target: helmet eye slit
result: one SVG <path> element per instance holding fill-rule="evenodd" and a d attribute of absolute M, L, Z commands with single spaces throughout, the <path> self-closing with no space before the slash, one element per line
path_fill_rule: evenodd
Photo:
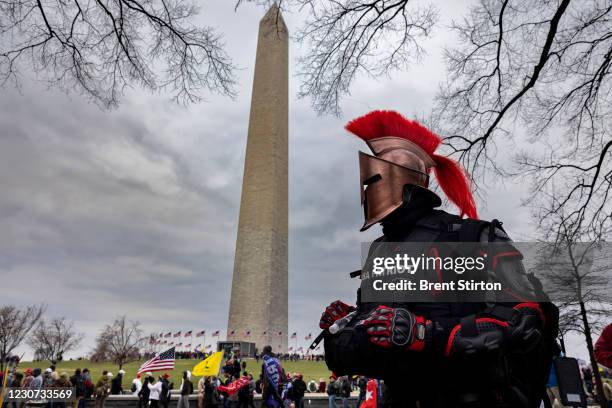
<path fill-rule="evenodd" d="M 378 173 L 368 178 L 363 181 L 363 186 L 367 186 L 375 183 L 383 179 L 380 173 Z"/>

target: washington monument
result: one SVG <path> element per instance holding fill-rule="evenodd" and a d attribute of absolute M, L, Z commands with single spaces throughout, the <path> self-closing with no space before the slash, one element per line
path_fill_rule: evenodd
<path fill-rule="evenodd" d="M 288 31 L 278 7 L 274 4 L 260 21 L 251 104 L 235 257 L 227 334 L 230 341 L 255 341 L 259 353 L 265 345 L 271 345 L 274 352 L 285 352 L 287 348 L 288 314 L 288 74 Z"/>

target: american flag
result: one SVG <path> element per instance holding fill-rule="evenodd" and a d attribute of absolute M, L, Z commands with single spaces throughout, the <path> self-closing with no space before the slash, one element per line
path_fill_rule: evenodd
<path fill-rule="evenodd" d="M 173 333 L 169 332 L 165 334 L 164 337 L 166 338 L 171 337 L 171 334 Z"/>
<path fill-rule="evenodd" d="M 305 340 L 311 340 L 312 338 L 312 333 L 309 333 L 306 337 L 305 335 Z"/>
<path fill-rule="evenodd" d="M 191 330 L 187 332 L 184 334 L 184 337 L 187 337 L 192 336 L 192 332 Z"/>
<path fill-rule="evenodd" d="M 191 347 L 191 344 L 186 344 L 184 347 L 188 348 Z"/>
<path fill-rule="evenodd" d="M 291 339 L 296 339 L 297 337 L 297 332 L 293 332 L 291 336 Z M 279 334 L 280 336 L 280 333 Z"/>
<path fill-rule="evenodd" d="M 214 337 L 218 337 L 220 333 L 218 329 L 217 331 L 213 332 L 212 336 Z"/>
<path fill-rule="evenodd" d="M 175 339 L 176 337 L 180 337 L 181 335 L 181 331 L 180 331 L 174 334 Z"/>
<path fill-rule="evenodd" d="M 196 337 L 201 337 L 205 335 L 205 330 L 201 331 L 196 334 Z"/>
<path fill-rule="evenodd" d="M 247 330 L 245 334 L 247 335 L 245 336 L 250 336 L 251 332 L 250 330 Z"/>
<path fill-rule="evenodd" d="M 138 375 L 148 371 L 158 371 L 173 370 L 175 366 L 175 348 L 173 347 L 165 351 L 156 355 L 156 356 L 142 364 L 138 371 Z"/>

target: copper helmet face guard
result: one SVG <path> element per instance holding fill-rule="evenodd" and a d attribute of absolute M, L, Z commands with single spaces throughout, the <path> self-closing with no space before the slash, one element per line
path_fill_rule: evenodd
<path fill-rule="evenodd" d="M 412 184 L 427 188 L 429 177 L 424 171 L 408 168 L 378 157 L 369 155 L 360 151 L 359 155 L 361 196 L 361 201 L 364 208 L 365 222 L 361 229 L 362 232 L 382 220 L 403 204 L 403 192 L 405 184 Z"/>

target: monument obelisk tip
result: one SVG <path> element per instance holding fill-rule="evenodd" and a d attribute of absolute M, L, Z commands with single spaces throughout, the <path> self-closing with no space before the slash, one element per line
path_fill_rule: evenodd
<path fill-rule="evenodd" d="M 260 22 L 260 30 L 262 25 L 277 26 L 285 32 L 287 32 L 287 27 L 284 21 L 281 9 L 280 9 L 278 5 L 275 1 L 270 7 L 266 13 L 262 18 Z"/>

